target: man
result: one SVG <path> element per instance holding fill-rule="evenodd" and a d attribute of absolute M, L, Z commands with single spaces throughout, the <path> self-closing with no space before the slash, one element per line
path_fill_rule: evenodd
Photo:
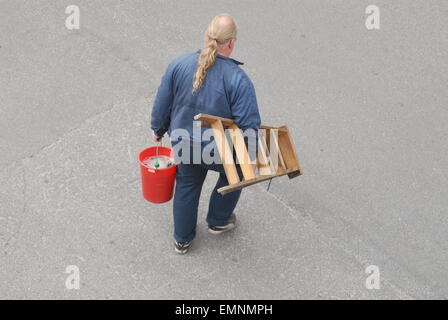
<path fill-rule="evenodd" d="M 237 26 L 233 18 L 226 14 L 220 14 L 212 19 L 206 31 L 204 48 L 192 54 L 184 55 L 174 60 L 168 67 L 157 93 L 152 112 L 151 125 L 155 142 L 160 140 L 167 131 L 171 134 L 173 130 L 184 129 L 189 135 L 183 139 L 192 149 L 205 147 L 193 139 L 193 123 L 195 114 L 204 113 L 231 119 L 243 130 L 252 129 L 256 137 L 260 123 L 260 118 L 254 86 L 248 76 L 240 67 L 243 63 L 230 58 L 235 45 L 237 33 Z M 173 208 L 175 249 L 178 253 L 183 254 L 187 252 L 196 234 L 198 204 L 203 183 L 209 170 L 219 171 L 220 176 L 211 196 L 207 218 L 209 233 L 220 234 L 235 228 L 237 218 L 233 212 L 241 195 L 241 190 L 224 195 L 219 194 L 216 190 L 228 184 L 222 164 L 207 164 L 202 161 L 200 163 L 180 163 L 178 167 Z"/>

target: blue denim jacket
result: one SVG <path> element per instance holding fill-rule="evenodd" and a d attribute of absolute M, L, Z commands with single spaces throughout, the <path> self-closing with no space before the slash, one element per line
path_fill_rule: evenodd
<path fill-rule="evenodd" d="M 162 79 L 152 110 L 151 127 L 158 136 L 163 136 L 167 131 L 170 135 L 174 129 L 185 129 L 188 133 L 191 142 L 196 140 L 193 136 L 193 123 L 195 114 L 203 113 L 233 119 L 238 126 L 244 130 L 251 128 L 257 133 L 261 122 L 258 107 L 255 90 L 253 84 L 244 70 L 239 67 L 244 63 L 218 54 L 214 65 L 207 71 L 207 75 L 200 89 L 193 94 L 192 89 L 194 77 L 197 70 L 198 60 L 201 50 L 194 53 L 181 56 L 170 63 Z"/>

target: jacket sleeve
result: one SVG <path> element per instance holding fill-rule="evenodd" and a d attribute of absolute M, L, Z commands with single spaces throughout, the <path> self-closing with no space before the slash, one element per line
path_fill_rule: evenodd
<path fill-rule="evenodd" d="M 255 150 L 249 143 L 249 151 L 251 159 L 254 159 L 258 150 L 258 132 L 261 122 L 255 90 L 253 83 L 244 73 L 243 76 L 236 87 L 231 107 L 232 113 L 232 117 L 236 124 L 243 130 L 247 143 L 252 140 L 255 144 Z"/>
<path fill-rule="evenodd" d="M 171 111 L 174 97 L 173 86 L 173 64 L 170 64 L 167 69 L 163 77 L 160 85 L 158 89 L 154 104 L 152 109 L 151 118 L 151 127 L 157 136 L 163 136 L 168 130 L 170 125 L 171 115 Z"/>

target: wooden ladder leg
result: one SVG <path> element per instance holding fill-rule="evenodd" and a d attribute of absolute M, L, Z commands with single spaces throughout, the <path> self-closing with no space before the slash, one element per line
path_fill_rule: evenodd
<path fill-rule="evenodd" d="M 268 156 L 271 168 L 271 169 L 275 174 L 278 170 L 278 150 L 277 150 L 275 145 L 273 142 L 273 137 L 276 133 L 274 129 L 268 129 L 269 134 L 268 135 L 269 139 L 268 152 Z M 268 140 L 268 138 L 265 139 Z"/>
<path fill-rule="evenodd" d="M 231 139 L 236 152 L 237 157 L 243 174 L 244 180 L 250 180 L 255 178 L 254 170 L 250 162 L 250 157 L 246 147 L 243 135 L 241 130 L 234 122 L 229 128 L 231 129 L 230 132 Z"/>
<path fill-rule="evenodd" d="M 277 160 L 277 165 L 275 165 L 278 172 L 278 159 L 280 162 L 280 164 L 284 170 L 286 170 L 286 166 L 279 146 L 278 135 L 278 129 L 271 129 L 270 132 L 270 157 L 272 160 L 274 156 Z"/>
<path fill-rule="evenodd" d="M 230 185 L 240 182 L 240 181 L 233 158 L 233 155 L 226 138 L 222 122 L 219 120 L 212 122 L 211 125 L 216 145 L 221 158 L 228 181 Z"/>
<path fill-rule="evenodd" d="M 272 170 L 268 155 L 268 150 L 266 142 L 266 138 L 264 134 L 263 133 L 262 129 L 259 130 L 258 148 L 258 152 L 259 172 L 261 176 L 271 175 L 275 172 Z"/>

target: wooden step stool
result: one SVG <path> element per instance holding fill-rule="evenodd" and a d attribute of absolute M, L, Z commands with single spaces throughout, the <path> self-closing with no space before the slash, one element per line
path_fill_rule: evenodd
<path fill-rule="evenodd" d="M 242 130 L 235 124 L 233 120 L 205 114 L 197 114 L 194 119 L 200 121 L 202 127 L 208 127 L 212 128 L 214 137 L 219 154 L 223 164 L 229 185 L 218 189 L 219 194 L 226 194 L 243 188 L 252 185 L 281 176 L 286 175 L 291 179 L 299 176 L 303 174 L 295 147 L 292 141 L 291 135 L 287 126 L 275 127 L 260 125 L 258 144 L 258 152 L 257 156 L 258 162 L 259 175 L 257 176 L 252 166 L 249 162 L 249 157 Z M 239 178 L 233 156 L 232 148 L 229 144 L 224 131 L 226 128 L 233 129 L 231 132 L 231 142 L 233 146 L 243 174 L 243 182 Z"/>

